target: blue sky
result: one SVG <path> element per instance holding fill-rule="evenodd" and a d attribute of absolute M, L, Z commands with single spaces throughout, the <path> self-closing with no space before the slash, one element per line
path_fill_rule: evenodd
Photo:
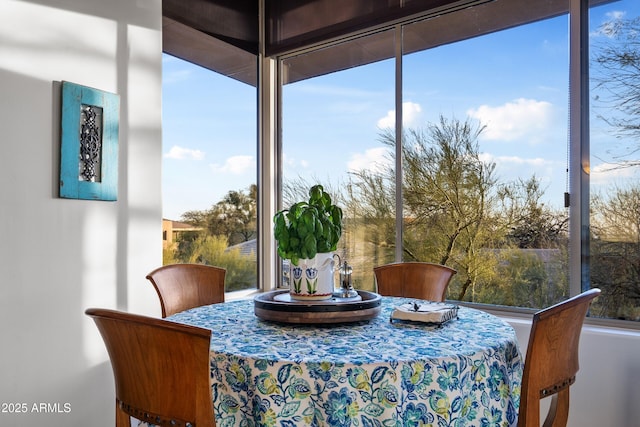
<path fill-rule="evenodd" d="M 163 217 L 178 220 L 184 211 L 208 209 L 229 191 L 243 189 L 256 182 L 256 96 L 254 88 L 164 54 L 163 66 Z"/>
<path fill-rule="evenodd" d="M 547 189 L 547 202 L 556 207 L 561 207 L 566 186 L 568 62 L 567 17 L 560 17 L 407 56 L 404 60 L 404 126 L 418 127 L 437 122 L 440 114 L 448 118 L 476 120 L 487 127 L 480 140 L 480 150 L 484 159 L 497 163 L 496 172 L 502 181 L 536 175 Z M 165 55 L 163 83 L 163 208 L 165 218 L 178 219 L 184 211 L 208 209 L 230 190 L 244 189 L 256 181 L 255 90 L 251 87 Z M 384 148 L 378 141 L 380 129 L 394 125 L 394 65 L 391 60 L 284 86 L 284 177 L 300 176 L 339 184 L 345 180 L 347 171 L 362 168 L 373 168 L 385 161 Z M 607 19 L 626 13 L 626 17 L 640 15 L 640 6 L 632 0 L 626 0 L 591 9 L 592 30 Z M 605 149 L 616 142 L 609 128 L 595 121 L 591 123 L 592 153 L 606 158 Z M 630 170 L 597 174 L 608 165 L 594 159 L 592 163 L 592 184 L 630 178 Z M 603 37 L 594 32 L 592 38 Z"/>

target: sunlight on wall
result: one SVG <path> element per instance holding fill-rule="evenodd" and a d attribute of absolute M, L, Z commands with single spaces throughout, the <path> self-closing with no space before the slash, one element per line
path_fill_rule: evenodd
<path fill-rule="evenodd" d="M 61 81 L 68 73 L 69 63 L 90 63 L 92 68 L 97 66 L 103 69 L 113 70 L 113 60 L 116 49 L 116 38 L 113 36 L 117 28 L 117 23 L 110 20 L 66 10 L 34 4 L 30 2 L 4 1 L 0 3 L 0 16 L 14 16 L 9 20 L 4 20 L 0 28 L 0 68 L 23 75 L 38 78 L 44 73 L 48 75 L 59 75 Z M 61 53 L 68 57 L 66 61 L 59 61 Z M 44 61 L 48 65 L 45 71 L 41 66 Z M 38 55 L 38 61 L 33 61 L 34 55 Z M 67 22 L 63 27 L 59 22 Z M 45 40 L 47 47 L 42 48 Z"/>
<path fill-rule="evenodd" d="M 111 208 L 116 209 L 116 204 L 108 202 L 89 202 L 94 204 L 92 208 L 87 210 L 82 233 L 83 258 L 79 264 L 82 271 L 82 307 L 116 308 L 118 293 L 117 279 L 115 275 L 117 258 L 117 220 Z M 90 365 L 95 365 L 108 359 L 106 351 L 100 335 L 93 321 L 86 316 L 83 325 L 83 342 L 85 357 Z M 101 256 L 96 256 L 97 252 Z"/>

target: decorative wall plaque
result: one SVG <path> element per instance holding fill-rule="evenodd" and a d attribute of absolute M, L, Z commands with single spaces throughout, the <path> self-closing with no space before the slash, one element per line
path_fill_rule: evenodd
<path fill-rule="evenodd" d="M 101 200 L 113 201 L 117 199 L 118 165 L 119 103 L 118 95 L 68 82 L 62 82 L 61 142 L 60 193 L 61 198 Z"/>

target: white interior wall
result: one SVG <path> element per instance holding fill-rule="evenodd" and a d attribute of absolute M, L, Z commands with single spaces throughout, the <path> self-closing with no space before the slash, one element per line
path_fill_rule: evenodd
<path fill-rule="evenodd" d="M 640 425 L 640 332 L 615 328 L 605 328 L 584 324 L 580 340 L 579 370 L 575 383 L 570 390 L 570 409 L 568 427 L 635 427 Z M 506 318 L 516 331 L 523 357 L 525 356 L 531 324 L 529 320 Z M 545 415 L 550 399 L 544 399 L 540 411 Z"/>
<path fill-rule="evenodd" d="M 104 346 L 94 324 L 83 312 L 89 306 L 107 307 L 159 315 L 158 299 L 144 275 L 161 263 L 161 0 L 0 0 L 0 237 L 0 426 L 14 427 L 47 426 L 114 426 L 113 380 Z M 59 199 L 57 195 L 59 168 L 59 82 L 65 80 L 121 95 L 118 202 Z"/>
<path fill-rule="evenodd" d="M 104 347 L 93 323 L 82 313 L 89 306 L 111 307 L 159 316 L 157 297 L 143 277 L 161 262 L 161 2 L 157 0 L 0 0 L 0 225 L 0 403 L 10 409 L 10 404 L 27 404 L 27 413 L 0 412 L 0 426 L 113 426 L 113 382 Z M 57 198 L 59 147 L 59 89 L 55 83 L 64 80 L 116 93 L 121 95 L 119 190 L 118 202 L 67 200 Z M 640 418 L 640 333 L 621 330 L 586 327 L 581 340 L 581 370 L 572 391 L 570 427 L 635 426 Z M 511 319 L 525 352 L 530 323 Z M 40 403 L 49 404 L 45 413 L 36 412 Z"/>

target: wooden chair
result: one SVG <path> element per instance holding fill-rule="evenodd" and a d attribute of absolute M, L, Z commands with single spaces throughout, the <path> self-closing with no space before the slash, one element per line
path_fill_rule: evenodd
<path fill-rule="evenodd" d="M 583 323 L 591 301 L 601 293 L 600 289 L 595 288 L 560 303 L 535 313 L 533 320 L 526 354 L 518 421 L 518 427 L 540 427 L 540 399 L 552 396 L 549 410 L 544 423 L 544 427 L 563 427 L 567 424 L 569 408 L 569 388 L 574 382 L 579 367 L 578 358 L 579 340 Z"/>
<path fill-rule="evenodd" d="M 159 426 L 184 426 L 215 427 L 209 363 L 211 330 L 170 322 L 165 320 L 105 309 L 91 308 L 84 312 L 93 319 L 101 334 L 109 354 L 115 381 L 116 409 L 116 427 L 131 427 L 131 417 Z"/>
<path fill-rule="evenodd" d="M 149 273 L 146 277 L 153 285 L 159 297 L 161 305 L 163 318 L 188 309 L 200 306 L 223 302 L 225 298 L 225 292 L 224 285 L 226 270 L 222 268 L 199 264 L 173 264 L 160 267 Z"/>
<path fill-rule="evenodd" d="M 444 301 L 448 285 L 453 275 L 457 273 L 454 269 L 442 265 L 423 262 L 401 262 L 379 266 L 374 268 L 374 272 L 377 285 L 377 292 L 381 295 L 407 297 L 435 301 Z"/>

